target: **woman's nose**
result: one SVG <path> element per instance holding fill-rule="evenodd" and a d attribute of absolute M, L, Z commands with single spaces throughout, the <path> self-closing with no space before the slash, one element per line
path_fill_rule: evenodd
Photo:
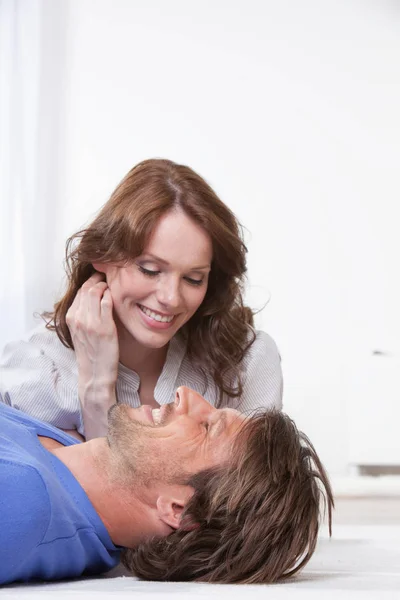
<path fill-rule="evenodd" d="M 172 309 L 178 308 L 180 304 L 180 291 L 179 282 L 173 280 L 169 280 L 160 282 L 156 294 L 158 302 L 163 305 Z"/>

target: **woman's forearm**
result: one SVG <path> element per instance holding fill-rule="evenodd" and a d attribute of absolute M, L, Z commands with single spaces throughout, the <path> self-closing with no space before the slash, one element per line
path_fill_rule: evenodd
<path fill-rule="evenodd" d="M 108 428 L 108 412 L 111 406 L 116 403 L 115 384 L 103 384 L 93 383 L 85 386 L 80 386 L 79 391 L 79 396 L 82 408 L 82 413 L 85 435 L 87 441 L 93 438 L 106 436 Z"/>

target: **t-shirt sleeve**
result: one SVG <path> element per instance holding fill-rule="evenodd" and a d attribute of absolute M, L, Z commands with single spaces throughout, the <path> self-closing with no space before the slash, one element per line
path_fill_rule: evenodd
<path fill-rule="evenodd" d="M 256 339 L 250 347 L 244 359 L 242 369 L 242 376 L 243 390 L 239 409 L 246 414 L 258 409 L 274 408 L 279 410 L 282 408 L 283 380 L 281 365 L 281 358 L 275 342 L 266 332 L 258 331 L 256 334 Z"/>
<path fill-rule="evenodd" d="M 19 579 L 24 573 L 33 553 L 45 535 L 50 519 L 50 508 L 47 490 L 41 477 L 33 467 L 17 464 L 0 459 L 0 584 Z"/>
<path fill-rule="evenodd" d="M 64 354 L 69 351 L 58 341 L 55 332 L 47 332 L 7 344 L 0 359 L 0 401 L 20 410 L 36 418 L 62 429 L 80 429 L 82 424 L 77 387 L 72 387 L 67 380 Z"/>

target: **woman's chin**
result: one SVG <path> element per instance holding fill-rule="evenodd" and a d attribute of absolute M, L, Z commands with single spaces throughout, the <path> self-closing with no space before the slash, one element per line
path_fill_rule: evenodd
<path fill-rule="evenodd" d="M 156 350 L 162 348 L 167 345 L 173 336 L 175 335 L 176 331 L 158 331 L 154 332 L 145 330 L 144 332 L 142 327 L 141 329 L 134 327 L 136 328 L 125 328 L 126 333 L 131 337 L 132 341 L 139 344 L 145 348 L 150 349 Z"/>

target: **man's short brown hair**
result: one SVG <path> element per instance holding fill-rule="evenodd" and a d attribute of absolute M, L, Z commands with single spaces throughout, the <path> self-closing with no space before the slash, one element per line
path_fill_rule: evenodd
<path fill-rule="evenodd" d="M 166 538 L 150 540 L 133 550 L 124 550 L 122 558 L 123 564 L 136 575 L 145 579 L 169 581 L 203 581 L 223 583 L 270 583 L 287 578 L 302 568 L 311 557 L 315 549 L 319 527 L 321 499 L 328 510 L 329 531 L 331 531 L 331 521 L 333 498 L 328 478 L 312 444 L 304 434 L 298 431 L 293 421 L 285 414 L 275 411 L 268 411 L 246 420 L 235 443 L 235 449 L 227 465 L 196 474 L 190 482 L 195 491 L 185 511 L 181 527 Z"/>

